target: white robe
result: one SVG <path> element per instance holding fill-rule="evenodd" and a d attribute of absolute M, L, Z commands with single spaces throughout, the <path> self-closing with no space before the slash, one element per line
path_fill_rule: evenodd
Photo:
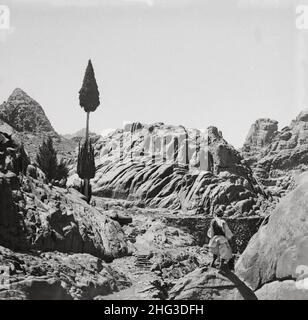
<path fill-rule="evenodd" d="M 229 261 L 232 257 L 232 250 L 230 246 L 228 241 L 232 238 L 233 234 L 225 221 L 216 217 L 215 218 L 215 219 L 217 223 L 222 229 L 225 235 L 226 236 L 220 235 L 215 235 L 212 227 L 210 227 L 207 233 L 207 234 L 210 239 L 209 245 L 209 249 L 211 253 L 216 255 L 222 259 Z"/>

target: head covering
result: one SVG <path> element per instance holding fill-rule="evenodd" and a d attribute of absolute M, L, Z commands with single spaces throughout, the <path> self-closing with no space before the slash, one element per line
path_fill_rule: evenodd
<path fill-rule="evenodd" d="M 220 217 L 222 217 L 224 213 L 222 209 L 219 209 L 215 211 L 215 216 Z"/>

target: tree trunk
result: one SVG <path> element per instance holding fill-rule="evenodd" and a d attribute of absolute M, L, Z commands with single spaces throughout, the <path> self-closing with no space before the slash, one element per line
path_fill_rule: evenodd
<path fill-rule="evenodd" d="M 84 179 L 84 195 L 86 196 L 87 200 L 88 203 L 89 201 L 89 183 L 90 183 L 89 179 Z M 89 112 L 87 112 L 86 125 L 86 136 L 85 138 L 86 142 L 86 147 L 88 151 L 89 130 Z"/>
<path fill-rule="evenodd" d="M 89 132 L 89 114 L 91 113 L 87 112 L 86 125 L 86 139 L 85 137 L 86 141 L 86 144 L 88 144 Z"/>
<path fill-rule="evenodd" d="M 88 204 L 90 199 L 89 194 L 89 188 L 90 180 L 88 179 L 84 179 L 84 195 L 86 196 L 87 200 Z"/>

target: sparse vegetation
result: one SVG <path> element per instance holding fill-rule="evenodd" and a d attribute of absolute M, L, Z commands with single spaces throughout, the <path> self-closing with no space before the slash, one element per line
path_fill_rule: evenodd
<path fill-rule="evenodd" d="M 68 175 L 68 169 L 66 163 L 62 158 L 58 164 L 57 153 L 54 148 L 52 138 L 48 136 L 48 139 L 43 141 L 42 145 L 39 147 L 39 151 L 36 157 L 36 162 L 39 168 L 44 172 L 46 177 L 48 181 L 66 179 Z"/>

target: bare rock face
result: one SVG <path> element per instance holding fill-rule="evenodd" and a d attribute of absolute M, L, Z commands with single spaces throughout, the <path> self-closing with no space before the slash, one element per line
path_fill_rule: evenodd
<path fill-rule="evenodd" d="M 297 187 L 282 199 L 270 216 L 267 224 L 261 227 L 259 231 L 253 236 L 244 252 L 238 261 L 236 268 L 236 272 L 243 281 L 256 290 L 259 296 L 265 298 L 274 298 L 278 296 L 288 298 L 292 292 L 296 298 L 307 299 L 308 253 L 308 177 L 307 172 L 299 178 Z M 305 293 L 303 290 L 306 286 Z M 280 280 L 280 284 L 276 283 Z"/>
<path fill-rule="evenodd" d="M 296 119 L 291 122 L 290 126 L 284 128 L 277 134 L 260 159 L 260 164 L 267 169 L 280 169 L 285 170 L 296 169 L 302 165 L 306 165 L 308 158 L 308 111 L 302 111 L 297 117 Z"/>
<path fill-rule="evenodd" d="M 188 274 L 176 282 L 176 283 L 169 293 L 169 299 L 172 300 L 258 300 L 252 291 L 239 279 L 231 272 L 220 272 L 216 269 L 203 267 L 205 268 L 199 268 Z"/>
<path fill-rule="evenodd" d="M 129 132 L 134 132 L 143 128 L 143 125 L 139 122 L 135 122 L 133 123 L 127 123 L 124 127 L 124 131 Z"/>
<path fill-rule="evenodd" d="M 280 197 L 284 195 L 292 189 L 296 176 L 307 169 L 308 157 L 308 110 L 301 112 L 291 124 L 285 127 L 280 131 L 277 130 L 277 122 L 267 119 L 263 119 L 259 120 L 253 125 L 244 145 L 241 152 L 246 161 L 252 168 L 255 175 L 260 183 L 265 186 L 272 195 Z"/>
<path fill-rule="evenodd" d="M 87 254 L 75 254 L 69 255 L 57 252 L 35 253 L 37 254 L 16 253 L 6 248 L 0 246 L 0 262 L 1 268 L 0 299 L 29 300 L 79 300 L 92 299 L 98 296 L 103 296 L 122 289 L 130 284 L 129 280 L 122 274 L 113 269 L 100 259 Z"/>
<path fill-rule="evenodd" d="M 94 144 L 97 170 L 95 178 L 91 180 L 93 194 L 98 196 L 127 199 L 135 201 L 137 205 L 164 208 L 179 209 L 185 212 L 196 212 L 197 208 L 201 214 L 212 214 L 216 211 L 222 209 L 226 216 L 249 215 L 255 215 L 259 213 L 261 204 L 267 196 L 254 178 L 250 167 L 246 165 L 239 152 L 226 142 L 216 127 L 209 127 L 205 132 L 195 129 L 186 129 L 180 126 L 169 126 L 161 124 L 143 125 L 132 131 L 117 130 L 106 137 L 102 137 Z M 68 182 L 69 186 L 79 186 L 78 176 L 72 171 Z"/>
<path fill-rule="evenodd" d="M 285 280 L 283 281 L 276 281 L 266 284 L 259 289 L 255 293 L 259 300 L 308 300 L 308 285 L 301 287 L 300 286 L 297 281 L 293 280 Z M 308 282 L 306 278 L 306 284 Z"/>
<path fill-rule="evenodd" d="M 257 120 L 251 127 L 245 141 L 242 151 L 245 155 L 245 157 L 250 157 L 255 156 L 271 143 L 273 139 L 278 132 L 278 121 L 266 118 L 262 118 Z"/>

